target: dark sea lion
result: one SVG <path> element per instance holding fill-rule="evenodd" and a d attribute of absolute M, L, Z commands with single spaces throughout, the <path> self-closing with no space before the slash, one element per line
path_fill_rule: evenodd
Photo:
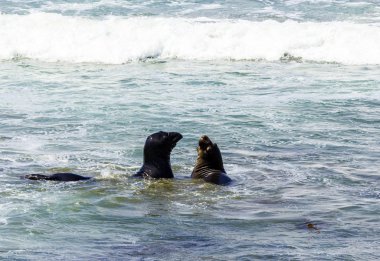
<path fill-rule="evenodd" d="M 222 155 L 216 143 L 212 143 L 212 141 L 205 135 L 200 138 L 199 142 L 199 146 L 197 148 L 198 155 L 196 163 L 190 178 L 197 179 L 203 179 L 204 181 L 220 185 L 226 185 L 232 181 L 227 175 L 223 165 Z"/>
<path fill-rule="evenodd" d="M 57 174 L 48 175 L 36 174 L 32 174 L 26 175 L 22 178 L 33 180 L 43 180 L 62 181 L 74 181 L 87 180 L 92 178 L 90 177 L 86 177 L 71 173 L 55 173 Z"/>
<path fill-rule="evenodd" d="M 144 147 L 144 158 L 143 165 L 139 171 L 133 177 L 139 177 L 159 179 L 160 178 L 174 178 L 173 173 L 171 168 L 170 159 L 170 155 L 172 150 L 176 145 L 178 141 L 182 139 L 183 136 L 179 133 L 175 132 L 165 132 L 161 131 L 151 135 L 147 137 Z"/>

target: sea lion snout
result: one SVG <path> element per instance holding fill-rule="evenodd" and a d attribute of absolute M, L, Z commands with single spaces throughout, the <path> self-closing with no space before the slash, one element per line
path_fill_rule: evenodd
<path fill-rule="evenodd" d="M 199 146 L 202 150 L 206 150 L 208 146 L 212 145 L 212 143 L 208 136 L 204 135 L 200 137 L 199 142 Z"/>
<path fill-rule="evenodd" d="M 181 134 L 177 132 L 169 132 L 168 135 L 170 139 L 171 137 L 172 142 L 175 144 L 180 140 L 183 138 L 182 134 Z"/>

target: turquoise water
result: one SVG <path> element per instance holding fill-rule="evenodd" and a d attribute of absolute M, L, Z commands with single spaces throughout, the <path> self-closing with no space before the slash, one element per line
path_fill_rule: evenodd
<path fill-rule="evenodd" d="M 375 1 L 187 1 L 148 1 L 143 4 L 133 1 L 7 1 L 0 3 L 0 48 L 0 258 L 14 260 L 375 260 L 380 258 L 379 235 L 380 77 L 380 49 L 374 44 L 380 37 L 377 15 L 380 11 Z M 130 178 L 141 166 L 143 145 L 148 135 L 160 130 L 181 132 L 184 136 L 172 153 L 174 180 L 146 181 Z M 196 158 L 197 139 L 204 133 L 219 144 L 227 172 L 234 182 L 226 188 L 189 179 Z M 65 170 L 95 178 L 91 181 L 63 183 L 24 181 L 18 177 L 31 173 L 49 174 Z M 317 229 L 308 229 L 308 223 L 314 224 Z M 30 24 L 34 26 L 33 30 L 24 29 Z"/>

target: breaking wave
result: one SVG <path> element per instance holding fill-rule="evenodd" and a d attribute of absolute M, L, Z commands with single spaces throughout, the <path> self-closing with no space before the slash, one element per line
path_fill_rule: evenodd
<path fill-rule="evenodd" d="M 350 64 L 380 64 L 380 28 L 376 26 L 346 22 L 297 22 L 293 21 L 279 22 L 271 20 L 257 22 L 244 20 L 219 20 L 203 18 L 191 19 L 185 18 L 143 17 L 124 18 L 112 16 L 99 20 L 87 18 L 64 16 L 59 14 L 45 13 L 35 13 L 26 15 L 0 14 L 0 60 L 19 58 L 35 59 L 50 62 L 56 62 L 122 64 L 126 62 L 150 58 L 167 59 L 206 60 L 264 60 L 269 61 L 288 60 Z"/>

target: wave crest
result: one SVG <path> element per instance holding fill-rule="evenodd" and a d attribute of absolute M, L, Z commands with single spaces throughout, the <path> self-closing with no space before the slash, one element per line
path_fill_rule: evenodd
<path fill-rule="evenodd" d="M 109 17 L 104 20 L 65 16 L 58 14 L 37 13 L 25 15 L 18 15 L 0 14 L 0 59 L 4 60 L 22 57 L 51 62 L 61 61 L 77 63 L 88 62 L 112 64 L 120 64 L 125 62 L 150 58 L 171 59 L 206 60 L 264 60 L 271 61 L 284 60 L 284 56 L 289 57 L 297 57 L 297 60 L 303 60 L 319 62 L 332 62 L 346 64 L 380 64 L 380 49 L 377 45 L 380 41 L 380 28 L 375 26 L 345 22 L 311 22 L 301 23 L 293 21 L 279 22 L 270 20 L 258 22 L 242 20 L 224 20 L 150 17 L 135 17 L 131 18 Z"/>

